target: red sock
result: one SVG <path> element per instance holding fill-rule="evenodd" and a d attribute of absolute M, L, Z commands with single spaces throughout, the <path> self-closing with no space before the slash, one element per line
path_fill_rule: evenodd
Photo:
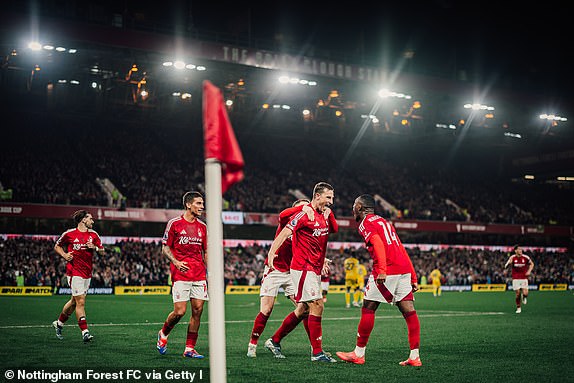
<path fill-rule="evenodd" d="M 416 311 L 412 311 L 403 314 L 404 317 L 407 324 L 409 345 L 411 350 L 414 349 L 418 349 L 420 344 L 420 323 Z"/>
<path fill-rule="evenodd" d="M 299 323 L 302 320 L 296 316 L 294 312 L 291 312 L 284 320 L 279 328 L 272 337 L 272 340 L 277 343 L 278 343 L 295 328 Z"/>
<path fill-rule="evenodd" d="M 322 317 L 309 314 L 308 318 L 309 330 L 309 337 L 312 348 L 313 355 L 318 353 L 322 351 L 322 328 L 321 323 Z"/>
<path fill-rule="evenodd" d="M 261 334 L 265 328 L 266 324 L 268 320 L 269 316 L 267 316 L 261 312 L 260 311 L 255 319 L 253 327 L 251 336 L 250 343 L 256 345 Z"/>
<path fill-rule="evenodd" d="M 522 307 L 521 306 L 521 299 L 519 294 L 515 299 L 517 309 L 518 308 Z"/>
<path fill-rule="evenodd" d="M 172 330 L 174 326 L 172 325 L 166 320 L 163 325 L 162 330 L 161 330 L 164 336 L 168 336 L 171 331 Z"/>
<path fill-rule="evenodd" d="M 85 317 L 80 317 L 82 318 L 78 319 L 78 324 L 81 330 L 83 331 L 88 329 L 88 325 Z"/>
<path fill-rule="evenodd" d="M 375 311 L 363 307 L 360 322 L 358 328 L 358 332 L 356 344 L 359 347 L 365 347 L 367 344 L 371 333 L 374 327 L 375 317 Z"/>
<path fill-rule="evenodd" d="M 303 324 L 305 328 L 306 334 L 307 332 L 308 337 L 310 337 L 309 320 L 308 322 L 309 314 L 304 314 L 301 320 L 303 321 Z"/>
<path fill-rule="evenodd" d="M 198 332 L 190 332 L 188 328 L 186 343 L 186 348 L 195 348 L 196 343 L 198 336 Z"/>
<path fill-rule="evenodd" d="M 70 316 L 62 312 L 59 316 L 58 320 L 62 323 L 65 323 L 68 319 L 69 317 Z"/>

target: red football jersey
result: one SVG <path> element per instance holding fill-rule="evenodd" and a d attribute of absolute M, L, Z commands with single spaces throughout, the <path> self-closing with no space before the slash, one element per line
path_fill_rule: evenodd
<path fill-rule="evenodd" d="M 276 252 L 277 256 L 273 262 L 273 267 L 277 270 L 283 272 L 287 272 L 289 271 L 292 258 L 292 235 L 286 239 Z M 279 214 L 279 223 L 275 234 L 275 238 L 278 235 L 289 221 L 290 218 L 295 214 L 301 211 L 304 205 L 293 207 L 285 209 Z M 268 260 L 266 257 L 265 261 L 265 265 L 268 265 Z"/>
<path fill-rule="evenodd" d="M 101 240 L 97 232 L 89 229 L 84 233 L 76 228 L 68 230 L 61 235 L 56 244 L 73 255 L 73 259 L 66 265 L 66 274 L 70 276 L 78 276 L 82 278 L 88 279 L 92 277 L 93 260 L 94 250 L 87 247 L 87 243 L 91 242 L 100 249 L 102 246 Z"/>
<path fill-rule="evenodd" d="M 376 279 L 381 269 L 379 261 L 375 255 L 371 239 L 375 234 L 379 235 L 385 248 L 386 260 L 386 265 L 387 275 L 395 275 L 411 273 L 411 280 L 416 283 L 416 276 L 410 259 L 392 224 L 376 214 L 368 214 L 359 225 L 358 229 L 365 242 L 367 248 L 373 260 L 373 269 L 372 274 Z"/>
<path fill-rule="evenodd" d="M 512 279 L 527 279 L 526 273 L 528 270 L 531 263 L 531 258 L 523 254 L 522 256 L 512 255 L 511 267 Z"/>
<path fill-rule="evenodd" d="M 291 264 L 291 269 L 303 271 L 304 270 L 309 270 L 314 272 L 320 276 L 325 258 L 329 232 L 330 232 L 330 227 L 328 222 L 325 218 L 322 213 L 315 211 L 314 221 L 310 221 L 306 214 L 302 211 L 296 214 L 286 226 L 293 231 L 292 240 L 292 246 L 293 256 Z"/>
<path fill-rule="evenodd" d="M 172 282 L 179 281 L 199 281 L 206 280 L 206 267 L 203 255 L 207 248 L 207 228 L 205 223 L 198 219 L 193 222 L 188 221 L 182 216 L 173 219 L 168 222 L 163 236 L 162 243 L 170 248 L 174 256 L 177 260 L 187 262 L 189 269 L 185 272 L 178 270 L 173 263 L 170 264 L 171 276 Z"/>

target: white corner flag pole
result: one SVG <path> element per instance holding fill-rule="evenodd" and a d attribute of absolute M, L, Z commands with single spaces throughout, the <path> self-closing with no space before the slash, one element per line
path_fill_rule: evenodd
<path fill-rule="evenodd" d="M 210 377 L 210 383 L 225 383 L 227 375 L 226 360 L 225 315 L 224 259 L 223 250 L 222 196 L 221 173 L 221 165 L 217 159 L 211 158 L 205 160 L 206 202 L 206 215 L 208 235 L 208 245 L 207 249 L 208 261 L 208 287 L 209 301 L 208 305 Z"/>

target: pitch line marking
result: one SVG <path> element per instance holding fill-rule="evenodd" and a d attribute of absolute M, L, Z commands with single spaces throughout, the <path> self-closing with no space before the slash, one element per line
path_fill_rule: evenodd
<path fill-rule="evenodd" d="M 488 316 L 503 315 L 508 314 L 503 312 L 450 312 L 446 314 L 420 314 L 419 318 L 451 317 L 478 316 Z M 108 327 L 131 326 L 154 326 L 163 325 L 164 322 L 142 322 L 138 323 L 90 323 L 89 327 Z M 48 325 L 4 325 L 0 326 L 0 329 L 21 329 L 44 328 L 52 328 L 52 324 Z M 359 320 L 361 317 L 352 316 L 354 317 L 324 318 L 321 321 Z M 232 324 L 253 323 L 253 319 L 248 320 L 230 320 L 224 322 L 227 324 Z M 399 319 L 403 316 L 395 315 L 384 315 L 375 317 L 378 319 Z M 271 319 L 267 322 L 282 322 L 284 319 Z M 77 324 L 64 325 L 67 327 L 75 327 Z M 210 323 L 207 321 L 201 323 L 204 324 Z"/>

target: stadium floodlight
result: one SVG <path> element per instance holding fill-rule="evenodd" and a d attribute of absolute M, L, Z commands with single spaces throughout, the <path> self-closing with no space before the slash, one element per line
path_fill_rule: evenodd
<path fill-rule="evenodd" d="M 65 52 L 66 50 L 66 48 L 59 46 L 55 48 L 57 50 L 55 51 L 61 52 Z"/>
<path fill-rule="evenodd" d="M 509 137 L 520 139 L 522 138 L 521 134 L 508 132 L 506 132 L 505 131 L 504 136 Z"/>
<path fill-rule="evenodd" d="M 541 119 L 551 121 L 560 121 L 562 122 L 567 121 L 567 118 L 563 117 L 553 114 L 542 114 L 538 116 Z"/>
<path fill-rule="evenodd" d="M 204 66 L 199 65 L 199 66 L 196 67 L 196 70 L 199 71 L 204 71 L 208 69 Z"/>
<path fill-rule="evenodd" d="M 465 109 L 480 110 L 494 111 L 496 109 L 492 106 L 490 106 L 478 103 L 474 103 L 472 104 L 468 103 L 463 105 Z"/>
<path fill-rule="evenodd" d="M 73 54 L 77 53 L 77 49 L 73 48 L 69 48 L 71 49 L 68 49 L 68 53 Z"/>
<path fill-rule="evenodd" d="M 44 44 L 43 49 L 48 50 L 54 50 L 55 47 L 51 45 L 45 45 Z"/>
<path fill-rule="evenodd" d="M 233 100 L 229 100 L 229 99 L 225 101 L 225 103 L 227 107 L 231 107 L 233 104 Z"/>
<path fill-rule="evenodd" d="M 411 96 L 403 93 L 392 91 L 386 88 L 382 89 L 378 91 L 378 96 L 382 98 L 399 98 L 410 99 L 413 97 Z"/>
<path fill-rule="evenodd" d="M 173 66 L 173 62 L 169 61 L 165 61 L 167 62 L 163 62 L 162 64 L 164 67 L 168 67 Z"/>
<path fill-rule="evenodd" d="M 536 176 L 532 175 L 526 174 L 528 175 L 524 175 L 524 179 L 533 180 L 536 178 L 534 177 Z"/>
<path fill-rule="evenodd" d="M 302 85 L 307 86 L 316 86 L 318 82 L 305 79 L 303 79 L 296 77 L 290 77 L 286 75 L 281 75 L 278 79 L 278 81 L 282 84 Z"/>
<path fill-rule="evenodd" d="M 28 48 L 34 51 L 38 51 L 42 49 L 42 45 L 38 42 L 31 42 L 28 44 Z"/>
<path fill-rule="evenodd" d="M 173 63 L 174 68 L 178 69 L 182 69 L 185 68 L 185 63 L 183 61 L 179 60 Z"/>
<path fill-rule="evenodd" d="M 189 64 L 185 65 L 185 68 L 188 69 L 192 70 L 196 68 L 197 67 L 193 64 Z"/>
<path fill-rule="evenodd" d="M 96 89 L 98 85 L 97 82 L 92 82 L 91 85 L 92 88 Z"/>
<path fill-rule="evenodd" d="M 76 85 L 78 85 L 81 83 L 77 80 L 72 80 L 71 79 L 70 84 Z"/>
<path fill-rule="evenodd" d="M 302 112 L 303 115 L 306 116 L 310 115 L 310 113 L 311 113 L 309 109 L 304 109 Z"/>

